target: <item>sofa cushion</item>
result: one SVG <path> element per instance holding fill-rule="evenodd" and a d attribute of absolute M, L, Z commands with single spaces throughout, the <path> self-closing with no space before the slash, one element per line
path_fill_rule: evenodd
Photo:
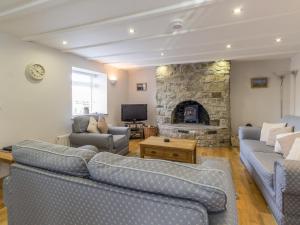
<path fill-rule="evenodd" d="M 288 157 L 287 156 L 289 153 L 291 149 L 296 138 L 300 138 L 300 132 L 294 132 L 296 133 L 292 133 L 288 135 L 281 137 L 277 139 L 280 145 L 280 150 L 284 157 Z"/>
<path fill-rule="evenodd" d="M 289 153 L 286 158 L 288 160 L 295 160 L 300 161 L 300 138 L 296 138 L 298 139 L 295 139 L 294 144 L 293 144 L 291 149 Z"/>
<path fill-rule="evenodd" d="M 125 147 L 128 146 L 128 140 L 126 135 L 113 135 L 113 143 L 114 149 L 120 149 Z"/>
<path fill-rule="evenodd" d="M 286 123 L 263 123 L 263 125 L 261 131 L 260 141 L 265 142 L 267 142 L 270 130 L 274 128 L 278 128 L 285 127 L 286 125 Z"/>
<path fill-rule="evenodd" d="M 249 160 L 252 165 L 255 169 L 258 175 L 259 176 L 266 187 L 270 187 L 272 191 L 273 189 L 274 171 L 274 167 L 275 161 L 277 161 L 284 160 L 281 154 L 276 153 L 256 152 L 252 152 L 249 156 L 248 160 Z"/>
<path fill-rule="evenodd" d="M 263 142 L 256 140 L 249 140 L 245 139 L 247 140 L 240 140 L 240 149 L 241 151 L 245 156 L 252 152 L 260 152 L 273 153 L 274 151 L 274 147 L 268 146 Z"/>
<path fill-rule="evenodd" d="M 98 123 L 97 126 L 100 132 L 106 134 L 107 134 L 109 129 L 108 126 L 108 125 L 104 116 L 102 115 L 100 115 L 98 119 Z"/>
<path fill-rule="evenodd" d="M 99 152 L 99 150 L 96 146 L 90 145 L 86 145 L 78 147 L 78 149 L 82 149 L 89 150 L 93 151 L 97 153 Z"/>
<path fill-rule="evenodd" d="M 87 164 L 92 157 L 96 154 L 95 152 L 90 150 L 73 148 L 65 146 L 52 144 L 40 141 L 30 140 L 25 140 L 13 146 L 12 154 L 16 162 L 22 164 L 39 168 L 45 169 L 51 171 L 62 173 L 70 175 L 84 177 L 89 175 Z"/>
<path fill-rule="evenodd" d="M 102 182 L 142 191 L 170 196 L 178 198 L 190 199 L 201 203 L 210 212 L 219 212 L 226 209 L 227 197 L 225 192 L 224 185 L 226 182 L 226 175 L 223 170 L 212 169 L 199 165 L 190 165 L 160 160 L 147 160 L 138 158 L 121 156 L 105 152 L 97 154 L 88 164 L 88 168 L 92 179 Z"/>
<path fill-rule="evenodd" d="M 77 116 L 73 118 L 73 132 L 78 133 L 80 133 L 87 132 L 88 124 L 89 126 L 90 117 L 93 117 L 97 122 L 99 115 L 84 115 L 82 116 Z"/>
<path fill-rule="evenodd" d="M 100 133 L 100 132 L 97 125 L 98 124 L 97 120 L 93 117 L 90 117 L 89 119 L 89 123 L 87 128 L 87 132 L 92 133 Z"/>
<path fill-rule="evenodd" d="M 281 128 L 272 128 L 269 133 L 268 139 L 266 143 L 267 145 L 271 146 L 275 146 L 276 142 L 276 139 L 278 135 L 283 134 L 289 133 L 293 131 L 293 127 L 283 127 Z"/>

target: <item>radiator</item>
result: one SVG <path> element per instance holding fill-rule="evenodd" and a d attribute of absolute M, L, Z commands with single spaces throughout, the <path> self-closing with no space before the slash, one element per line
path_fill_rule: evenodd
<path fill-rule="evenodd" d="M 56 137 L 56 144 L 67 146 L 70 146 L 70 140 L 69 138 L 70 134 L 64 134 L 66 135 L 61 135 Z"/>

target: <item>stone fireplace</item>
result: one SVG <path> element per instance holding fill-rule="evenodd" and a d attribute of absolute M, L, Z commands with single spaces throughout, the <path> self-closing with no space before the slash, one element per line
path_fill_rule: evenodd
<path fill-rule="evenodd" d="M 229 94 L 230 62 L 226 61 L 217 61 L 215 62 L 199 63 L 189 64 L 161 66 L 157 68 L 156 80 L 157 86 L 156 101 L 157 99 L 157 122 L 159 129 L 160 135 L 169 137 L 195 139 L 197 140 L 199 146 L 209 146 L 214 147 L 230 145 L 230 103 Z"/>

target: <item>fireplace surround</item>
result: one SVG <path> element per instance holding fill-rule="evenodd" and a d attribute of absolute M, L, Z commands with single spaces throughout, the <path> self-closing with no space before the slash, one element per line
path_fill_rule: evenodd
<path fill-rule="evenodd" d="M 156 95 L 157 105 L 157 122 L 160 135 L 169 137 L 195 139 L 197 140 L 199 146 L 209 146 L 214 147 L 230 145 L 230 90 L 229 86 L 230 70 L 230 61 L 222 61 L 188 64 L 168 65 L 157 67 L 156 79 L 157 91 Z"/>

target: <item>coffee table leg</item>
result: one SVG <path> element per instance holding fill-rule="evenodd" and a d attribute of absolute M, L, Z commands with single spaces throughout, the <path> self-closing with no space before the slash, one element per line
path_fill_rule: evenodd
<path fill-rule="evenodd" d="M 143 158 L 144 158 L 144 147 L 142 146 L 140 146 L 140 157 Z"/>
<path fill-rule="evenodd" d="M 197 164 L 197 148 L 195 146 L 194 155 L 194 164 Z"/>

